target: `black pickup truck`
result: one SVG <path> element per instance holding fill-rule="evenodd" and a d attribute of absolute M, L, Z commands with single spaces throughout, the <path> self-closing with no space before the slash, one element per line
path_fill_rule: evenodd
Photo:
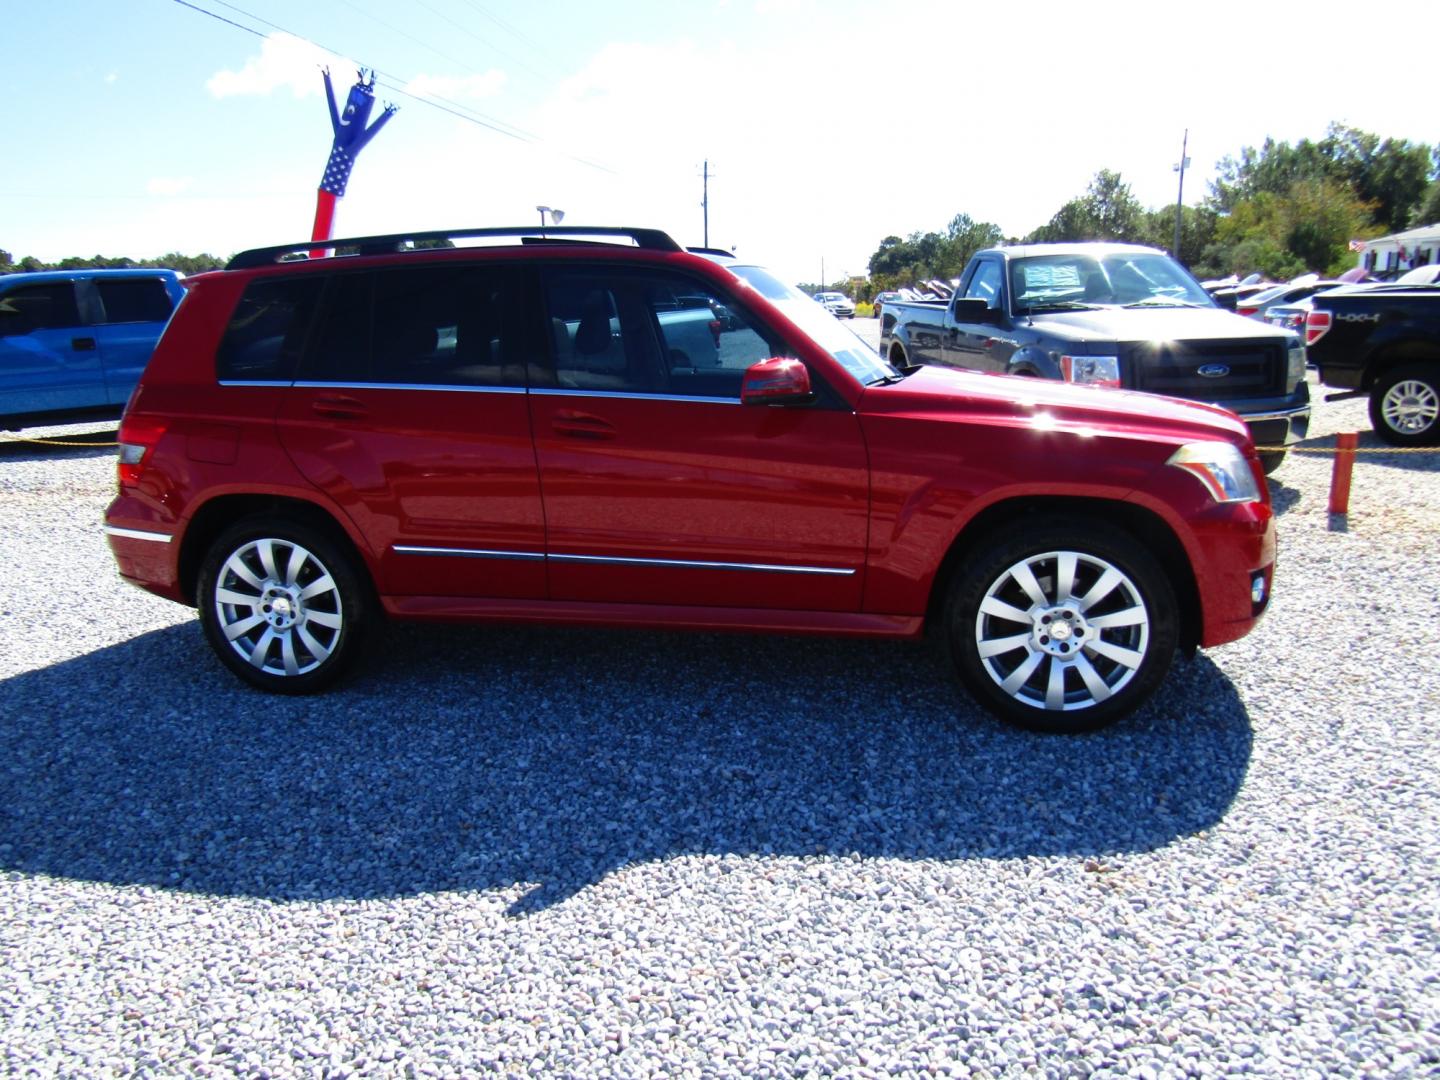
<path fill-rule="evenodd" d="M 953 297 L 947 301 L 889 301 L 882 314 L 880 352 L 896 366 L 936 364 L 1150 392 L 1218 404 L 1245 419 L 1257 446 L 1277 448 L 1304 437 L 1311 413 L 1303 347 L 1295 335 L 1219 309 L 1190 274 L 1162 251 L 1137 245 L 1080 243 L 1031 245 L 981 250 L 968 263 Z M 1275 448 L 1260 455 L 1267 472 L 1278 466 L 1285 451 Z"/>
<path fill-rule="evenodd" d="M 1334 289 L 1314 296 L 1305 325 L 1307 360 L 1318 368 L 1322 383 L 1348 392 L 1327 396 L 1328 400 L 1368 395 L 1371 420 L 1378 437 L 1395 446 L 1424 446 L 1440 444 L 1440 285 L 1382 284 Z"/>

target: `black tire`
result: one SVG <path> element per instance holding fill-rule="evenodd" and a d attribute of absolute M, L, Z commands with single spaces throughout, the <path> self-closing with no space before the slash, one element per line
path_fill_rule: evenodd
<path fill-rule="evenodd" d="M 946 620 L 953 662 L 964 685 L 981 705 L 1003 721 L 1032 730 L 1054 733 L 1078 733 L 1095 730 L 1128 716 L 1147 700 L 1168 672 L 1177 643 L 1179 619 L 1174 590 L 1164 571 L 1143 545 L 1128 535 L 1085 518 L 1045 517 L 989 536 L 973 551 L 952 585 Z"/>
<path fill-rule="evenodd" d="M 290 518 L 263 516 L 244 519 L 220 534 L 207 552 L 200 567 L 196 595 L 201 623 L 209 643 L 223 663 L 242 680 L 271 693 L 304 694 L 319 691 L 343 675 L 358 654 L 372 617 L 372 602 L 352 554 L 323 531 Z"/>
<path fill-rule="evenodd" d="M 1392 445 L 1403 447 L 1440 445 L 1440 363 L 1422 362 L 1401 366 L 1383 375 L 1373 386 L 1369 403 L 1369 411 L 1373 429 L 1382 440 Z"/>
<path fill-rule="evenodd" d="M 1273 474 L 1285 460 L 1287 451 L 1263 452 L 1258 455 L 1264 473 L 1268 476 Z"/>

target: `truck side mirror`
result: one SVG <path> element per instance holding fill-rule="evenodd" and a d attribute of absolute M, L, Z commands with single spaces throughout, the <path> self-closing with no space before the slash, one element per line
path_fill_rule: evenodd
<path fill-rule="evenodd" d="M 977 298 L 959 298 L 954 301 L 952 310 L 954 321 L 960 323 L 998 324 L 1002 312 L 997 308 L 991 308 L 985 300 Z"/>

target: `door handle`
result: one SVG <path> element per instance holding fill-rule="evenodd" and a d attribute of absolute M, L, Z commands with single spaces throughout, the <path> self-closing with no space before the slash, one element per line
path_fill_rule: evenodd
<path fill-rule="evenodd" d="M 555 414 L 552 424 L 553 430 L 559 435 L 571 438 L 598 440 L 614 439 L 617 430 L 610 423 L 591 414 L 569 410 L 561 410 Z"/>
<path fill-rule="evenodd" d="M 312 400 L 311 405 L 312 411 L 319 415 L 336 419 L 354 419 L 364 417 L 369 411 L 359 400 L 343 395 L 322 395 Z"/>
<path fill-rule="evenodd" d="M 92 351 L 96 349 L 96 340 L 92 337 L 74 337 L 71 341 L 73 351 Z"/>

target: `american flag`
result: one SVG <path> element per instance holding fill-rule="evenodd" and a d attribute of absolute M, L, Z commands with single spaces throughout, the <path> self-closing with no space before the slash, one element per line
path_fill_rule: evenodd
<path fill-rule="evenodd" d="M 337 197 L 343 197 L 354 162 L 352 157 L 343 147 L 335 146 L 332 151 L 319 189 Z"/>
<path fill-rule="evenodd" d="M 1350 240 L 1348 245 L 1350 252 L 1363 252 L 1367 246 L 1366 242 L 1361 240 Z"/>

